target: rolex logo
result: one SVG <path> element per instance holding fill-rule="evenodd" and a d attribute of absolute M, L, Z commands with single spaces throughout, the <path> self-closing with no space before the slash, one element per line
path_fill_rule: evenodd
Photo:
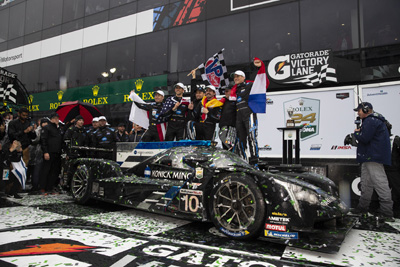
<path fill-rule="evenodd" d="M 34 103 L 33 102 L 34 96 L 33 95 L 29 95 L 28 99 L 30 104 Z"/>
<path fill-rule="evenodd" d="M 96 85 L 92 88 L 93 94 L 93 96 L 97 96 L 100 88 L 98 88 L 100 87 Z"/>
<path fill-rule="evenodd" d="M 58 93 L 57 91 L 58 100 L 61 101 L 64 93 L 63 91 L 59 91 Z"/>
<path fill-rule="evenodd" d="M 135 84 L 137 91 L 141 91 L 142 87 L 144 83 L 144 81 L 140 79 L 138 79 L 135 83 Z"/>

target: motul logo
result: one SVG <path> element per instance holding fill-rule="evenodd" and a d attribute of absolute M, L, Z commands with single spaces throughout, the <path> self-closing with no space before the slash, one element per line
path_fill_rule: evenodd
<path fill-rule="evenodd" d="M 352 149 L 351 146 L 347 145 L 349 146 L 339 146 L 333 145 L 331 148 L 331 150 L 343 150 Z"/>
<path fill-rule="evenodd" d="M 286 225 L 278 225 L 270 224 L 266 224 L 266 229 L 269 230 L 279 231 L 286 232 Z"/>

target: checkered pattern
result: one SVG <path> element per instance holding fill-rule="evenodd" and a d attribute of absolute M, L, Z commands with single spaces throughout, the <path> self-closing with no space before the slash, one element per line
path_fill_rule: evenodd
<path fill-rule="evenodd" d="M 331 68 L 330 69 L 329 64 L 328 64 L 322 66 L 320 72 L 316 72 L 309 75 L 297 78 L 296 78 L 292 81 L 286 83 L 302 83 L 306 85 L 314 87 L 319 85 L 324 82 L 328 81 L 335 82 L 337 83 L 336 70 L 337 69 Z"/>
<path fill-rule="evenodd" d="M 0 87 L 0 101 L 8 101 L 14 103 L 18 102 L 17 101 L 17 90 L 12 87 L 15 85 L 11 84 L 8 84 L 6 88 Z"/>
<path fill-rule="evenodd" d="M 203 81 L 208 81 L 209 83 L 217 88 L 224 88 L 228 86 L 229 84 L 229 75 L 228 75 L 226 66 L 223 54 L 224 49 L 222 49 L 217 53 L 215 54 L 207 60 L 206 59 L 206 63 L 199 65 L 198 68 L 200 70 Z M 222 69 L 222 73 L 219 77 L 220 81 L 219 80 L 219 85 L 215 84 L 215 82 L 211 80 L 211 74 L 216 74 L 216 70 L 217 68 L 220 72 Z M 207 63 L 207 62 L 212 61 L 214 62 L 210 66 L 206 67 Z"/>

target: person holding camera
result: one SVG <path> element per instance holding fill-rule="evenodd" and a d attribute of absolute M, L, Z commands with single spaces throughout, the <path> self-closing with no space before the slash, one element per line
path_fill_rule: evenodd
<path fill-rule="evenodd" d="M 354 211 L 354 213 L 367 213 L 370 205 L 372 193 L 375 189 L 379 197 L 381 217 L 383 221 L 389 222 L 393 222 L 393 203 L 387 177 L 385 172 L 384 165 L 391 165 L 391 152 L 389 132 L 387 127 L 385 118 L 381 114 L 374 112 L 372 104 L 368 102 L 361 102 L 355 110 L 362 121 L 362 126 L 354 130 L 354 136 L 358 143 L 357 148 L 357 160 L 361 165 L 361 194 L 357 208 Z"/>

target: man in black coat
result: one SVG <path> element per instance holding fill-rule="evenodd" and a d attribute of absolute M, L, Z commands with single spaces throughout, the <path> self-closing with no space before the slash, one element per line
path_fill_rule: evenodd
<path fill-rule="evenodd" d="M 29 113 L 28 108 L 21 108 L 18 112 L 18 118 L 9 122 L 8 127 L 8 134 L 9 142 L 12 144 L 15 139 L 20 142 L 22 147 L 23 153 L 23 159 L 27 167 L 28 166 L 29 158 L 29 145 L 31 144 L 32 140 L 36 138 L 36 134 L 30 120 L 28 119 Z"/>
<path fill-rule="evenodd" d="M 236 127 L 235 129 L 236 121 L 236 101 L 232 101 L 229 99 L 231 92 L 231 88 L 225 88 L 225 95 L 220 101 L 225 103 L 222 108 L 221 117 L 219 123 L 219 137 L 221 141 L 223 148 L 227 150 L 232 149 L 235 144 L 236 138 Z"/>
<path fill-rule="evenodd" d="M 70 146 L 88 146 L 88 136 L 87 131 L 83 128 L 84 122 L 84 118 L 80 115 L 78 115 L 75 119 L 75 125 L 68 128 L 64 135 L 64 140 L 67 146 L 67 154 L 69 158 L 75 158 L 82 157 L 86 156 L 85 151 L 74 149 L 70 149 Z"/>
<path fill-rule="evenodd" d="M 100 118 L 99 116 L 99 127 L 96 132 L 94 132 L 93 144 L 95 148 L 98 148 L 110 150 L 109 152 L 105 151 L 99 151 L 97 154 L 97 158 L 100 158 L 112 160 L 113 158 L 113 151 L 112 151 L 115 147 L 116 138 L 114 130 L 113 130 L 107 126 L 107 120 L 105 116 L 101 116 Z"/>
<path fill-rule="evenodd" d="M 40 178 L 40 187 L 41 193 L 55 193 L 54 189 L 57 185 L 60 171 L 61 167 L 61 154 L 62 150 L 63 140 L 61 132 L 59 125 L 59 117 L 57 113 L 53 113 L 50 117 L 50 123 L 43 128 L 41 134 L 41 145 L 44 159 L 42 171 Z"/>

